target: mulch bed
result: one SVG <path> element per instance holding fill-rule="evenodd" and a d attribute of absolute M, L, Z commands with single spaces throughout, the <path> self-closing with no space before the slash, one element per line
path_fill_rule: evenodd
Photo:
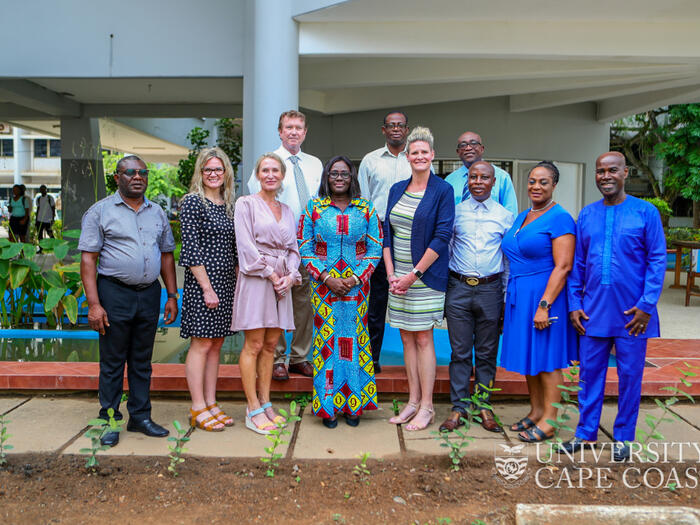
<path fill-rule="evenodd" d="M 84 457 L 52 454 L 17 454 L 8 457 L 8 465 L 0 470 L 0 523 L 125 523 L 272 523 L 316 524 L 321 523 L 468 523 L 514 523 L 516 503 L 587 504 L 700 506 L 700 490 L 691 488 L 628 489 L 621 481 L 623 465 L 613 465 L 608 479 L 614 484 L 610 489 L 595 489 L 595 480 L 584 481 L 583 487 L 551 489 L 538 488 L 533 477 L 519 487 L 507 488 L 494 479 L 494 457 L 468 457 L 458 472 L 450 472 L 448 458 L 432 456 L 368 461 L 369 476 L 352 473 L 359 460 L 308 461 L 282 460 L 274 478 L 265 477 L 265 467 L 258 459 L 204 458 L 189 457 L 179 468 L 180 475 L 174 478 L 167 470 L 167 457 L 102 457 L 98 468 L 92 472 L 86 470 Z M 668 472 L 675 464 L 660 465 L 661 471 Z M 561 470 L 555 470 L 551 479 L 556 479 Z"/>

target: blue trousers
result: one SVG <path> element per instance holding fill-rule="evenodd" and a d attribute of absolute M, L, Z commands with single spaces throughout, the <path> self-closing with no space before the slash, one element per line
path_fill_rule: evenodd
<path fill-rule="evenodd" d="M 634 441 L 640 402 L 642 378 L 647 344 L 647 338 L 623 337 L 599 337 L 581 336 L 579 348 L 580 354 L 580 390 L 578 395 L 580 416 L 575 435 L 584 440 L 596 441 L 603 403 L 606 377 L 610 353 L 614 343 L 616 351 L 617 369 L 619 381 L 618 412 L 614 425 L 613 436 L 616 441 Z"/>

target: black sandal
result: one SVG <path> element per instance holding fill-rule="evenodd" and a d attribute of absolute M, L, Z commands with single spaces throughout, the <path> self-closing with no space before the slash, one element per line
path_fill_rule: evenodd
<path fill-rule="evenodd" d="M 338 424 L 337 417 L 333 417 L 335 418 L 323 418 L 322 421 L 324 426 L 330 429 L 336 428 Z"/>
<path fill-rule="evenodd" d="M 510 430 L 514 432 L 522 432 L 527 430 L 535 426 L 535 424 L 529 417 L 525 417 L 510 426 Z"/>
<path fill-rule="evenodd" d="M 523 442 L 532 443 L 542 442 L 552 438 L 554 436 L 554 432 L 550 435 L 545 434 L 539 427 L 535 426 L 531 428 L 524 431 L 526 438 L 522 434 L 518 434 L 518 438 Z"/>

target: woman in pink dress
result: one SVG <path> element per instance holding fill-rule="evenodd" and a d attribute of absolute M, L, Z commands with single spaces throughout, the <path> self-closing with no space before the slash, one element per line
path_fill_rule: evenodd
<path fill-rule="evenodd" d="M 291 295 L 289 291 L 292 285 L 302 283 L 298 270 L 300 259 L 296 237 L 296 223 L 291 208 L 276 199 L 285 174 L 285 164 L 275 153 L 266 153 L 257 160 L 255 171 L 261 187 L 260 193 L 239 198 L 236 204 L 234 218 L 239 267 L 239 273 L 234 296 L 232 330 L 244 332 L 245 340 L 239 362 L 244 392 L 247 400 L 246 427 L 260 434 L 269 434 L 277 422 L 284 422 L 284 418 L 275 413 L 270 402 L 270 388 L 275 346 L 284 330 L 294 330 Z"/>

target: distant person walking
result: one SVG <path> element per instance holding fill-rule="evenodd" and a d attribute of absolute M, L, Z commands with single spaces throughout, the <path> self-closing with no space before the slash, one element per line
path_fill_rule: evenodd
<path fill-rule="evenodd" d="M 55 201 L 53 197 L 47 193 L 47 189 L 46 185 L 40 185 L 40 195 L 37 196 L 36 201 L 36 215 L 35 224 L 37 232 L 37 241 L 41 241 L 44 237 L 44 233 L 46 233 L 50 239 L 54 237 L 52 230 L 55 217 Z"/>
<path fill-rule="evenodd" d="M 29 218 L 31 214 L 31 200 L 25 196 L 25 186 L 16 184 L 12 188 L 12 195 L 9 201 L 8 206 L 10 213 L 9 227 L 10 226 L 9 238 L 11 242 L 27 242 L 27 234 L 29 223 Z"/>

